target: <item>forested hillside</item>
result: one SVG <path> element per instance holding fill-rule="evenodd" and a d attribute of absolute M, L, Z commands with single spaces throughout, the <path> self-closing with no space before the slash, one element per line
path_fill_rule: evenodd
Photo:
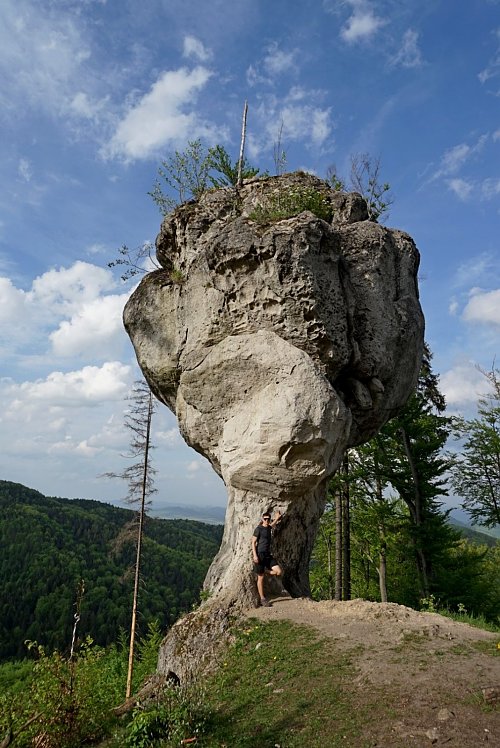
<path fill-rule="evenodd" d="M 451 520 L 449 524 L 471 543 L 478 545 L 483 545 L 489 547 L 495 547 L 499 544 L 499 540 L 489 531 L 478 530 L 456 521 Z"/>
<path fill-rule="evenodd" d="M 104 645 L 117 640 L 120 629 L 129 626 L 133 577 L 131 573 L 135 558 L 133 536 L 123 542 L 124 528 L 135 518 L 132 511 L 96 501 L 46 497 L 37 491 L 16 483 L 0 480 L 0 659 L 26 656 L 25 640 L 35 640 L 49 648 L 67 648 L 70 642 L 77 584 L 83 578 L 85 585 L 79 628 L 80 636 L 88 634 L 98 643 Z M 143 628 L 148 621 L 158 619 L 162 628 L 169 625 L 195 602 L 208 567 L 220 544 L 222 528 L 188 520 L 147 519 L 145 527 L 142 567 L 142 581 L 139 605 L 139 626 Z"/>

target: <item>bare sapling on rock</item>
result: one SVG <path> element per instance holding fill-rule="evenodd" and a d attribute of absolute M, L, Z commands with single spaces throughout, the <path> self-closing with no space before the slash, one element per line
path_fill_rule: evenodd
<path fill-rule="evenodd" d="M 241 187 L 207 191 L 197 200 L 183 204 L 165 218 L 156 245 L 160 269 L 146 275 L 124 308 L 124 323 L 133 343 L 140 366 L 154 394 L 176 414 L 183 437 L 197 452 L 207 457 L 227 487 L 228 501 L 222 545 L 205 579 L 207 602 L 172 628 L 161 650 L 159 672 L 172 671 L 182 680 L 194 675 L 204 656 L 202 648 L 224 635 L 229 614 L 256 604 L 257 596 L 250 551 L 251 536 L 263 510 L 278 510 L 284 515 L 275 535 L 273 552 L 283 569 L 284 589 L 294 597 L 310 595 L 308 572 L 310 556 L 326 498 L 327 482 L 340 465 L 345 449 L 370 439 L 405 403 L 415 386 L 422 357 L 424 322 L 418 298 L 417 275 L 420 254 L 406 233 L 384 227 L 369 219 L 365 200 L 358 194 L 337 192 L 321 179 L 300 173 L 246 180 Z M 182 285 L 170 279 L 173 266 L 182 272 Z"/>

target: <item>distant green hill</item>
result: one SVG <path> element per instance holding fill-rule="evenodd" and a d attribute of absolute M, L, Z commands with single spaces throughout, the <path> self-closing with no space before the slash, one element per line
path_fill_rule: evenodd
<path fill-rule="evenodd" d="M 68 647 L 71 637 L 76 587 L 81 578 L 86 583 L 78 635 L 90 635 L 98 643 L 104 645 L 117 640 L 120 629 L 129 627 L 135 548 L 132 540 L 120 545 L 116 542 L 124 527 L 134 519 L 134 512 L 97 501 L 46 497 L 37 491 L 9 481 L 0 481 L 0 659 L 26 656 L 25 640 L 35 640 L 51 649 Z M 208 567 L 220 544 L 223 527 L 187 520 L 148 519 L 146 523 L 139 608 L 139 625 L 144 629 L 148 621 L 158 619 L 163 628 L 172 623 L 198 599 L 199 591 Z"/>
<path fill-rule="evenodd" d="M 482 531 L 473 529 L 457 520 L 451 519 L 449 524 L 456 529 L 470 542 L 476 545 L 485 545 L 489 547 L 494 547 L 500 542 L 495 535 Z"/>

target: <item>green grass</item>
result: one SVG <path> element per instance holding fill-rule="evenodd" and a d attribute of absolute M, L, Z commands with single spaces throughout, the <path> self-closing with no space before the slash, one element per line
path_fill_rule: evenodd
<path fill-rule="evenodd" d="M 496 633 L 500 633 L 500 621 L 496 623 L 487 620 L 482 616 L 476 616 L 472 614 L 451 612 L 445 609 L 439 609 L 437 612 L 441 615 L 448 617 L 455 621 L 465 623 L 473 627 Z"/>
<path fill-rule="evenodd" d="M 338 650 L 332 640 L 321 639 L 315 630 L 286 622 L 262 622 L 249 620 L 235 627 L 233 644 L 225 651 L 214 674 L 179 695 L 177 707 L 169 712 L 161 701 L 158 705 L 163 712 L 164 736 L 170 731 L 172 737 L 157 738 L 151 742 L 129 742 L 131 733 L 141 726 L 134 719 L 126 725 L 115 726 L 114 736 L 101 744 L 98 748 L 114 748 L 152 746 L 156 748 L 175 748 L 183 738 L 196 737 L 197 748 L 286 748 L 331 748 L 349 745 L 364 748 L 370 745 L 360 737 L 372 708 L 380 716 L 380 702 L 374 701 L 372 707 L 357 709 L 351 683 L 355 671 L 350 659 L 364 650 L 359 644 L 348 652 Z M 154 719 L 156 706 L 143 716 L 146 721 Z"/>
<path fill-rule="evenodd" d="M 245 627 L 238 629 L 234 644 L 227 652 L 218 672 L 206 685 L 206 705 L 208 713 L 203 740 L 197 744 L 209 748 L 228 746 L 239 748 L 273 748 L 278 745 L 282 748 L 358 745 L 362 748 L 363 742 L 355 742 L 367 714 L 359 715 L 350 697 L 349 682 L 353 675 L 349 654 L 336 650 L 333 642 L 320 639 L 315 631 L 286 622 L 262 623 L 250 620 Z"/>
<path fill-rule="evenodd" d="M 332 208 L 325 194 L 312 188 L 299 186 L 294 188 L 288 188 L 268 197 L 264 203 L 257 206 L 249 216 L 250 219 L 258 223 L 265 224 L 272 223 L 295 216 L 304 211 L 310 211 L 319 218 L 328 222 L 332 219 Z"/>

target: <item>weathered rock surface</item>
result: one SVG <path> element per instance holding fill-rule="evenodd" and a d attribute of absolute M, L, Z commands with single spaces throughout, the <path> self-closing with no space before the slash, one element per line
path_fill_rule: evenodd
<path fill-rule="evenodd" d="M 223 543 L 204 584 L 212 596 L 210 607 L 246 605 L 256 596 L 250 556 L 250 537 L 262 511 L 271 506 L 285 514 L 273 547 L 284 568 L 284 586 L 292 596 L 309 595 L 308 562 L 324 503 L 327 481 L 337 468 L 345 448 L 367 440 L 404 405 L 415 385 L 421 361 L 424 325 L 415 281 L 420 257 L 411 237 L 400 231 L 388 229 L 367 220 L 366 204 L 360 195 L 335 192 L 314 176 L 298 173 L 279 177 L 251 180 L 238 190 L 230 188 L 207 192 L 196 202 L 185 203 L 164 220 L 157 242 L 157 256 L 162 268 L 146 276 L 125 307 L 124 320 L 141 368 L 154 393 L 177 415 L 181 432 L 188 444 L 207 457 L 228 487 L 228 505 Z M 251 219 L 253 209 L 280 192 L 299 189 L 318 190 L 332 206 L 333 217 L 329 223 L 306 211 L 288 219 L 263 225 Z"/>

